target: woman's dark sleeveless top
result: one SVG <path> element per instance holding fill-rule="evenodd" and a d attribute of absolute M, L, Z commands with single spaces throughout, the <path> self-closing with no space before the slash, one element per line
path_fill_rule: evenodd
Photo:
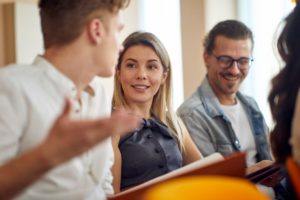
<path fill-rule="evenodd" d="M 122 158 L 122 166 L 121 189 L 128 187 L 137 185 L 159 176 L 167 173 L 181 167 L 182 165 L 182 156 L 176 139 L 171 134 L 171 130 L 163 123 L 153 118 L 144 121 L 143 127 L 139 130 L 120 139 L 119 147 Z"/>

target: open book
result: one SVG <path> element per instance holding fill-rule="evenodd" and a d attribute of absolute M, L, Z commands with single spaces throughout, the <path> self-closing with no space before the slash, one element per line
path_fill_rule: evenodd
<path fill-rule="evenodd" d="M 140 199 L 141 195 L 148 189 L 162 182 L 171 180 L 172 179 L 185 176 L 206 175 L 222 175 L 240 177 L 245 177 L 245 170 L 246 166 L 245 161 L 245 153 L 238 153 L 224 159 L 221 154 L 215 153 L 211 155 L 178 169 L 171 172 L 167 174 L 163 175 L 139 185 L 131 188 L 108 198 L 110 200 L 136 200 Z"/>
<path fill-rule="evenodd" d="M 281 170 L 281 165 L 274 163 L 273 164 L 269 164 L 257 169 L 256 171 L 250 173 L 246 173 L 246 178 L 252 182 L 254 183 L 263 185 L 269 187 L 274 187 L 279 184 L 281 183 L 279 182 L 285 178 L 285 174 L 283 170 Z"/>

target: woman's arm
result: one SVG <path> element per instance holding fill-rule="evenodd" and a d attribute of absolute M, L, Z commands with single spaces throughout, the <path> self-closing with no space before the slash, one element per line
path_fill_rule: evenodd
<path fill-rule="evenodd" d="M 203 158 L 202 154 L 201 153 L 196 146 L 187 130 L 187 129 L 182 121 L 179 118 L 179 124 L 182 131 L 183 137 L 183 144 L 184 148 L 183 153 L 183 164 L 186 165 L 202 158 Z"/>
<path fill-rule="evenodd" d="M 112 144 L 114 153 L 115 161 L 114 159 L 114 164 L 112 168 L 113 182 L 113 186 L 115 194 L 119 193 L 120 192 L 121 184 L 121 170 L 122 162 L 121 153 L 118 146 L 120 138 L 120 136 L 113 136 L 112 139 Z"/>

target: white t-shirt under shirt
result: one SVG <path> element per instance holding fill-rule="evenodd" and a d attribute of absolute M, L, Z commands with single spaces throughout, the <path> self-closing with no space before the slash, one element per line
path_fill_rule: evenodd
<path fill-rule="evenodd" d="M 73 101 L 73 107 L 72 118 L 81 119 L 109 116 L 111 111 L 111 96 L 107 95 L 103 87 L 98 78 L 95 78 L 81 95 L 81 104 L 76 101 L 77 91 L 73 82 L 42 57 L 37 57 L 32 65 L 26 66 L 14 65 L 0 70 L 0 108 L 1 112 L 0 119 L 0 165 L 12 159 L 36 146 L 44 140 L 47 136 L 48 132 L 54 121 L 61 112 L 64 106 L 64 98 L 68 95 Z M 113 161 L 113 153 L 110 139 L 107 139 L 98 145 L 92 150 L 61 165 L 52 170 L 19 195 L 16 199 L 25 200 L 81 200 L 85 199 L 96 200 L 101 200 L 106 199 L 104 190 L 112 191 L 112 176 L 110 171 Z"/>
<path fill-rule="evenodd" d="M 240 143 L 241 147 L 241 151 L 242 151 L 246 152 L 246 156 L 247 166 L 251 166 L 257 162 L 255 157 L 257 153 L 253 134 L 251 130 L 250 124 L 244 109 L 239 100 L 237 100 L 237 104 L 233 105 L 220 105 L 223 110 L 225 114 L 229 119 L 231 123 L 233 129 Z"/>

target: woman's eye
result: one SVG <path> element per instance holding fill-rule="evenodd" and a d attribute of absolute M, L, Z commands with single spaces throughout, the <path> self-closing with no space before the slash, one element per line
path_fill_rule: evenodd
<path fill-rule="evenodd" d="M 155 65 L 148 65 L 148 69 L 152 70 L 156 70 L 158 67 Z"/>
<path fill-rule="evenodd" d="M 129 68 L 134 68 L 135 66 L 136 65 L 132 63 L 128 63 L 126 66 Z"/>

